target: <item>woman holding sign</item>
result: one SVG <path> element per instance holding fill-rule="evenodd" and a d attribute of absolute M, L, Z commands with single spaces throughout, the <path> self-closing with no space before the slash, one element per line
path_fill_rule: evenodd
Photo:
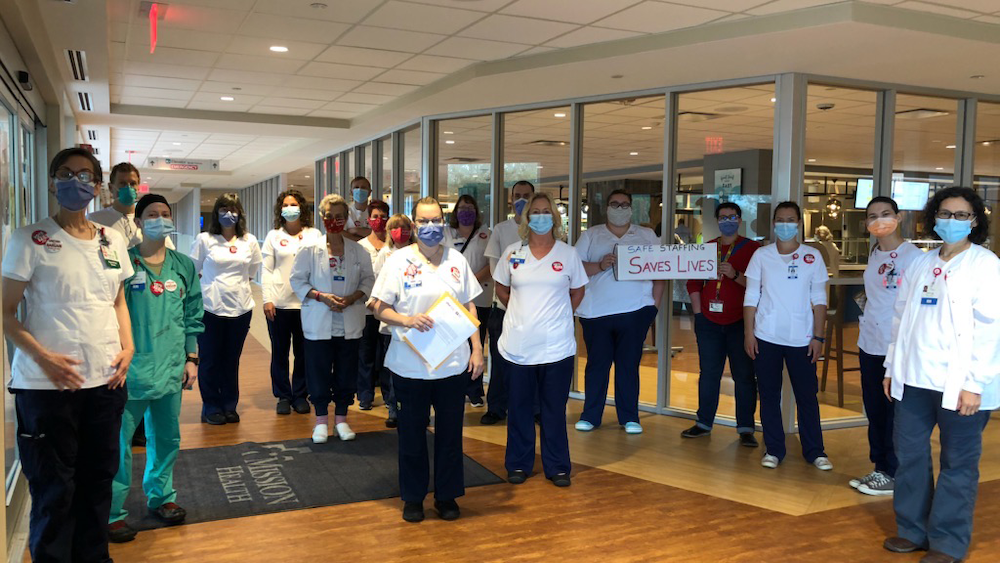
<path fill-rule="evenodd" d="M 392 328 L 392 338 L 384 363 L 392 374 L 392 383 L 398 407 L 399 461 L 401 498 L 404 502 L 403 519 L 411 523 L 424 520 L 423 501 L 428 491 L 429 463 L 426 432 L 432 406 L 435 413 L 434 477 L 435 508 L 443 520 L 454 520 L 461 516 L 455 498 L 464 495 L 462 436 L 465 395 L 469 377 L 478 378 L 483 373 L 484 361 L 481 343 L 475 334 L 468 339 L 471 346 L 460 345 L 439 365 L 429 366 L 420 354 L 404 340 L 409 331 L 426 332 L 434 326 L 433 319 L 425 313 L 446 294 L 457 301 L 476 319 L 475 299 L 482 290 L 469 264 L 458 250 L 443 245 L 445 225 L 441 208 L 436 199 L 428 197 L 418 201 L 414 210 L 414 223 L 417 228 L 417 244 L 398 249 L 385 261 L 373 291 L 375 315 Z"/>
<path fill-rule="evenodd" d="M 533 468 L 535 455 L 534 405 L 539 403 L 542 455 L 545 475 L 558 487 L 570 486 L 571 465 L 566 424 L 566 407 L 573 371 L 573 363 L 576 347 L 573 313 L 584 297 L 584 287 L 588 281 L 586 270 L 575 249 L 562 241 L 562 224 L 560 214 L 547 193 L 537 192 L 531 196 L 520 224 L 522 241 L 506 247 L 494 272 L 497 298 L 507 307 L 503 332 L 498 344 L 500 354 L 509 362 L 508 438 L 505 462 L 509 483 L 520 484 L 525 482 Z"/>
<path fill-rule="evenodd" d="M 583 413 L 574 428 L 579 431 L 590 431 L 601 425 L 606 400 L 612 362 L 615 368 L 615 402 L 619 424 L 630 434 L 642 434 L 642 428 L 638 421 L 639 370 L 644 342 L 651 323 L 655 320 L 665 281 L 617 281 L 613 271 L 615 245 L 659 245 L 659 239 L 652 230 L 632 223 L 632 196 L 623 190 L 615 190 L 608 196 L 607 223 L 586 229 L 575 246 L 590 279 L 587 292 L 576 312 L 579 317 L 588 354 L 585 372 L 585 397 Z"/>
<path fill-rule="evenodd" d="M 785 201 L 776 206 L 773 219 L 777 243 L 756 250 L 745 273 L 747 282 L 744 299 L 745 351 L 755 363 L 761 408 L 760 412 L 766 451 L 761 462 L 763 467 L 775 469 L 786 454 L 781 408 L 782 364 L 786 367 L 796 400 L 800 438 L 804 458 L 821 470 L 828 471 L 834 468 L 824 450 L 817 393 L 816 363 L 822 351 L 827 304 L 826 292 L 827 270 L 819 252 L 796 241 L 801 229 L 801 210 L 795 202 Z"/>
<path fill-rule="evenodd" d="M 335 403 L 335 430 L 342 441 L 353 440 L 356 436 L 347 422 L 348 409 L 356 393 L 359 345 L 365 327 L 366 301 L 375 280 L 369 255 L 360 244 L 345 237 L 344 232 L 349 214 L 348 206 L 341 196 L 331 193 L 320 202 L 319 211 L 326 230 L 326 237 L 306 244 L 295 257 L 290 276 L 291 288 L 303 303 L 302 312 L 307 386 L 310 400 L 315 408 L 316 422 L 312 436 L 313 443 L 325 443 L 329 435 L 328 411 L 331 400 Z"/>

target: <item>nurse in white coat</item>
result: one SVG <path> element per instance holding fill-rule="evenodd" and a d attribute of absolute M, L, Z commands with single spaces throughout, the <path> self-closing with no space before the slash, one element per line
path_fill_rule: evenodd
<path fill-rule="evenodd" d="M 523 484 L 533 470 L 535 454 L 534 404 L 539 403 L 540 410 L 541 451 L 545 476 L 557 486 L 570 486 L 571 465 L 566 424 L 566 408 L 572 377 L 576 343 L 573 313 L 583 299 L 588 277 L 575 248 L 561 241 L 561 217 L 549 195 L 543 192 L 534 193 L 525 207 L 520 233 L 526 242 L 517 242 L 506 248 L 494 273 L 497 298 L 507 306 L 503 332 L 498 344 L 500 354 L 508 361 L 509 401 L 507 443 L 505 462 L 509 483 Z"/>
<path fill-rule="evenodd" d="M 899 463 L 895 478 L 894 506 L 898 536 L 885 539 L 884 548 L 895 553 L 929 549 L 923 563 L 948 563 L 965 559 L 971 539 L 974 507 L 977 495 L 983 431 L 993 410 L 1000 407 L 1000 265 L 997 255 L 981 246 L 989 235 L 989 217 L 980 196 L 970 188 L 952 187 L 938 191 L 923 210 L 926 229 L 941 238 L 944 245 L 918 257 L 911 264 L 898 292 L 891 340 L 886 357 L 885 391 L 894 401 L 894 444 Z M 936 425 L 940 433 L 940 472 L 935 484 L 931 454 L 931 434 Z"/>

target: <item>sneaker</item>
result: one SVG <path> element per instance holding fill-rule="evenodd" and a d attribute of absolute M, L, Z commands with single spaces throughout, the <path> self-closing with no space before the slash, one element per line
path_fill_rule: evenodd
<path fill-rule="evenodd" d="M 873 471 L 865 476 L 859 479 L 853 479 L 849 481 L 849 484 L 852 488 L 857 489 L 863 484 L 866 483 L 876 477 L 880 472 L 878 471 Z"/>
<path fill-rule="evenodd" d="M 206 423 L 212 425 L 225 425 L 227 422 L 226 416 L 222 413 L 214 413 L 210 414 L 201 416 L 201 422 Z"/>
<path fill-rule="evenodd" d="M 186 517 L 186 510 L 175 503 L 171 502 L 168 502 L 154 509 L 149 509 L 150 513 L 162 521 L 169 524 L 176 524 L 184 521 Z"/>
<path fill-rule="evenodd" d="M 483 407 L 485 405 L 484 401 L 485 400 L 481 397 L 477 398 L 470 398 L 470 403 L 472 407 L 479 408 Z"/>
<path fill-rule="evenodd" d="M 291 403 L 286 399 L 281 399 L 277 402 L 276 409 L 276 414 L 281 415 L 291 415 Z"/>
<path fill-rule="evenodd" d="M 744 433 L 739 433 L 739 441 L 740 445 L 744 447 L 755 448 L 759 447 L 759 444 L 752 432 L 748 432 Z"/>
<path fill-rule="evenodd" d="M 638 422 L 629 422 L 624 425 L 625 432 L 628 434 L 642 434 L 643 430 L 641 426 Z"/>
<path fill-rule="evenodd" d="M 552 477 L 552 483 L 558 487 L 570 487 L 571 483 L 570 475 L 567 473 L 559 473 Z"/>
<path fill-rule="evenodd" d="M 894 478 L 882 472 L 875 472 L 875 476 L 859 486 L 858 491 L 864 494 L 875 496 L 893 496 L 894 492 Z"/>
<path fill-rule="evenodd" d="M 701 427 L 696 424 L 690 428 L 682 432 L 681 435 L 684 438 L 697 438 L 710 435 L 711 430 L 707 430 Z"/>
<path fill-rule="evenodd" d="M 440 519 L 448 521 L 457 520 L 460 516 L 460 509 L 457 503 L 454 499 L 449 500 L 435 500 L 434 505 L 435 510 L 438 512 Z"/>
<path fill-rule="evenodd" d="M 583 420 L 579 420 L 575 425 L 575 430 L 583 432 L 589 432 L 594 430 L 595 426 L 590 422 Z"/>
<path fill-rule="evenodd" d="M 314 429 L 312 436 L 313 443 L 319 444 L 326 443 L 328 439 L 329 433 L 328 424 L 317 424 Z"/>
<path fill-rule="evenodd" d="M 355 439 L 356 435 L 351 428 L 345 421 L 341 423 L 337 423 L 335 427 L 338 435 L 341 441 L 350 441 Z"/>
<path fill-rule="evenodd" d="M 833 469 L 833 464 L 828 458 L 824 456 L 820 456 L 813 461 L 813 465 L 819 469 L 824 471 L 828 471 Z"/>
<path fill-rule="evenodd" d="M 397 428 L 398 424 L 398 419 L 396 413 L 390 413 L 385 422 L 385 426 L 388 428 Z"/>
<path fill-rule="evenodd" d="M 503 420 L 503 419 L 507 417 L 488 411 L 480 418 L 480 423 L 483 425 L 494 425 Z"/>
<path fill-rule="evenodd" d="M 226 423 L 240 423 L 240 418 L 239 414 L 235 411 L 229 411 L 224 414 L 225 419 Z"/>
<path fill-rule="evenodd" d="M 507 481 L 512 484 L 523 484 L 527 480 L 528 476 L 527 472 L 520 470 L 513 470 L 508 473 Z"/>
<path fill-rule="evenodd" d="M 408 522 L 414 523 L 423 521 L 425 516 L 422 503 L 412 502 L 405 502 L 402 514 L 403 519 Z"/>
<path fill-rule="evenodd" d="M 299 414 L 309 414 L 311 410 L 310 404 L 307 399 L 303 398 L 299 398 L 292 402 L 292 407 L 295 412 Z"/>
<path fill-rule="evenodd" d="M 368 411 L 372 410 L 373 406 L 373 403 L 369 401 L 359 402 L 359 409 L 363 411 Z"/>
<path fill-rule="evenodd" d="M 761 465 L 766 468 L 773 469 L 777 468 L 780 462 L 780 460 L 775 456 L 769 454 L 765 454 L 761 461 Z"/>
<path fill-rule="evenodd" d="M 129 526 L 123 519 L 110 524 L 108 527 L 108 540 L 112 543 L 124 543 L 132 541 L 135 538 L 137 531 Z"/>

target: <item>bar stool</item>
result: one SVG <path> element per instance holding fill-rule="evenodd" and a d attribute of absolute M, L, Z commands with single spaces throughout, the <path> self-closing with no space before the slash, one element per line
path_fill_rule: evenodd
<path fill-rule="evenodd" d="M 825 334 L 824 361 L 820 386 L 821 392 L 826 390 L 830 360 L 836 360 L 837 364 L 838 407 L 844 407 L 844 372 L 860 371 L 860 367 L 852 368 L 844 368 L 844 362 L 845 356 L 859 356 L 859 352 L 846 349 L 843 338 L 844 328 L 844 317 L 847 308 L 845 300 L 846 286 L 830 283 L 830 296 Z M 836 346 L 832 345 L 836 339 Z"/>

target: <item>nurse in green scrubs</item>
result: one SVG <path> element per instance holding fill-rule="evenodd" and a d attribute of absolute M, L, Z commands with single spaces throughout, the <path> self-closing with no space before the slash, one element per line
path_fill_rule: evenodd
<path fill-rule="evenodd" d="M 130 439 L 137 424 L 144 417 L 147 436 L 146 465 L 143 480 L 143 488 L 150 514 L 168 523 L 180 523 L 187 513 L 175 503 L 177 494 L 172 484 L 173 468 L 180 446 L 179 420 L 182 389 L 191 389 L 197 377 L 197 335 L 204 331 L 202 293 L 194 263 L 191 259 L 165 246 L 167 235 L 174 230 L 170 206 L 162 195 L 149 194 L 140 199 L 136 207 L 135 221 L 143 232 L 143 243 L 128 250 L 135 272 L 125 288 L 125 295 L 132 321 L 132 329 L 136 352 L 128 374 L 128 399 L 122 419 L 120 465 L 112 487 L 113 496 L 109 524 L 109 540 L 118 543 L 131 541 L 137 532 L 126 523 L 124 504 L 130 488 L 132 458 Z"/>

